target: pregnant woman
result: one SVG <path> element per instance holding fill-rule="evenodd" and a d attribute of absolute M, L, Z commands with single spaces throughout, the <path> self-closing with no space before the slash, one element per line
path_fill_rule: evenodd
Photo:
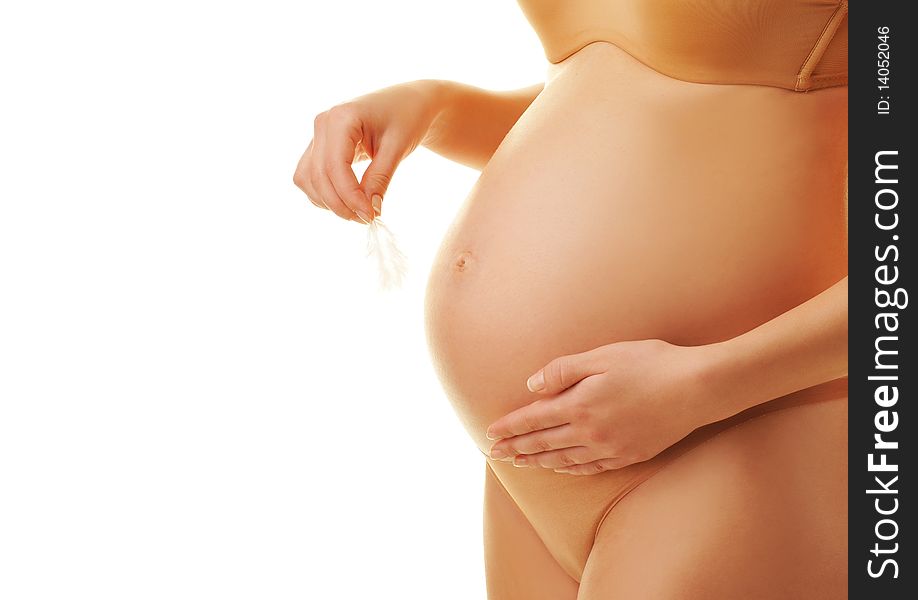
<path fill-rule="evenodd" d="M 361 224 L 380 214 L 385 189 L 399 162 L 419 145 L 482 171 L 442 242 L 427 285 L 425 322 L 433 363 L 459 416 L 485 458 L 484 535 L 488 591 L 490 600 L 840 598 L 847 596 L 847 3 L 827 0 L 519 0 L 549 59 L 545 82 L 521 90 L 495 92 L 437 79 L 398 84 L 337 105 L 315 118 L 315 134 L 293 177 L 314 204 Z M 372 160 L 359 183 L 350 165 L 363 157 Z"/>

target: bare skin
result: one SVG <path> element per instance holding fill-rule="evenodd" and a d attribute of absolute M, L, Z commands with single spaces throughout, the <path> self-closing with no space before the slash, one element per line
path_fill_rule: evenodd
<path fill-rule="evenodd" d="M 846 256 L 843 183 L 846 148 L 847 88 L 833 88 L 805 95 L 767 87 L 690 84 L 654 73 L 610 44 L 594 42 L 550 70 L 547 84 L 508 92 L 492 92 L 442 81 L 413 82 L 421 110 L 398 109 L 405 103 L 363 97 L 345 105 L 337 129 L 315 129 L 328 142 L 308 148 L 293 178 L 314 202 L 350 219 L 383 189 L 401 158 L 421 144 L 449 158 L 484 169 L 441 247 L 428 284 L 425 314 L 433 361 L 461 420 L 483 454 L 497 446 L 487 433 L 505 435 L 512 455 L 556 452 L 534 436 L 530 447 L 513 447 L 527 435 L 569 426 L 553 443 L 582 446 L 576 465 L 620 458 L 585 478 L 550 470 L 562 466 L 547 460 L 542 469 L 517 469 L 505 461 L 490 461 L 485 494 L 485 536 L 490 600 L 530 597 L 512 591 L 508 574 L 558 591 L 554 598 L 631 597 L 652 576 L 655 598 L 753 598 L 834 597 L 846 575 L 842 548 L 846 515 L 846 394 L 822 384 L 848 373 L 839 341 L 846 338 Z M 563 520 L 558 499 L 587 497 L 654 456 L 694 428 L 777 398 L 796 396 L 820 401 L 762 416 L 727 430 L 673 461 L 616 505 L 588 545 L 572 546 L 550 526 Z M 572 400 L 554 414 L 560 425 L 518 411 L 534 401 L 526 379 L 562 357 L 582 357 L 544 370 L 545 405 Z M 369 177 L 330 186 L 320 176 L 363 154 L 381 163 Z M 526 545 L 534 554 L 509 566 L 505 551 Z M 727 570 L 717 565 L 716 550 L 731 549 Z M 795 541 L 801 550 L 782 555 L 780 550 Z M 818 540 L 831 542 L 832 552 L 820 552 Z M 822 470 L 807 470 L 814 455 Z"/>
<path fill-rule="evenodd" d="M 847 375 L 847 276 L 824 292 L 750 331 L 721 343 L 698 346 L 675 346 L 658 340 L 614 343 L 583 353 L 556 358 L 528 379 L 526 387 L 544 397 L 502 417 L 488 428 L 488 438 L 498 440 L 490 449 L 491 458 L 513 461 L 513 465 L 550 468 L 558 472 L 591 475 L 651 458 L 698 427 L 725 418 L 757 404 Z M 594 376 L 604 383 L 592 394 L 561 394 L 582 380 Z M 639 373 L 661 371 L 669 374 L 652 382 L 639 377 Z M 697 374 L 692 381 L 681 375 L 681 362 Z M 687 410 L 674 412 L 672 407 L 689 402 Z"/>

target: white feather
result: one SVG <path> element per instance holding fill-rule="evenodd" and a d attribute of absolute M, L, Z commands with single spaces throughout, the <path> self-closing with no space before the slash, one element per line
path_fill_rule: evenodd
<path fill-rule="evenodd" d="M 367 256 L 371 257 L 375 255 L 379 278 L 379 288 L 384 291 L 400 287 L 407 272 L 408 266 L 407 258 L 399 249 L 394 235 L 378 216 L 369 223 L 367 230 Z"/>

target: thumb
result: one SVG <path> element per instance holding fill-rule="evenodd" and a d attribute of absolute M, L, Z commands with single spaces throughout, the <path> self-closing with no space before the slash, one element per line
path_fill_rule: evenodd
<path fill-rule="evenodd" d="M 400 158 L 396 150 L 390 145 L 380 148 L 363 174 L 360 185 L 367 197 L 371 199 L 372 205 L 377 217 L 381 214 L 381 203 Z"/>
<path fill-rule="evenodd" d="M 589 352 L 562 356 L 551 361 L 527 379 L 527 386 L 530 391 L 546 394 L 557 394 L 588 376 L 599 372 L 593 359 L 593 355 Z"/>

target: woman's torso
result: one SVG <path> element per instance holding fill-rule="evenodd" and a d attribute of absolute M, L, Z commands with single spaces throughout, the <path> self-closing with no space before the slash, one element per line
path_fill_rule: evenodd
<path fill-rule="evenodd" d="M 533 400 L 525 385 L 526 377 L 555 357 L 622 340 L 660 338 L 685 346 L 708 343 L 738 335 L 816 295 L 846 274 L 844 194 L 847 153 L 847 86 L 838 86 L 805 93 L 769 86 L 696 83 L 675 79 L 655 71 L 615 44 L 596 40 L 549 68 L 547 85 L 506 136 L 471 191 L 447 233 L 430 273 L 425 300 L 425 323 L 433 362 L 449 397 L 480 450 L 487 451 L 486 426 L 496 418 Z"/>

